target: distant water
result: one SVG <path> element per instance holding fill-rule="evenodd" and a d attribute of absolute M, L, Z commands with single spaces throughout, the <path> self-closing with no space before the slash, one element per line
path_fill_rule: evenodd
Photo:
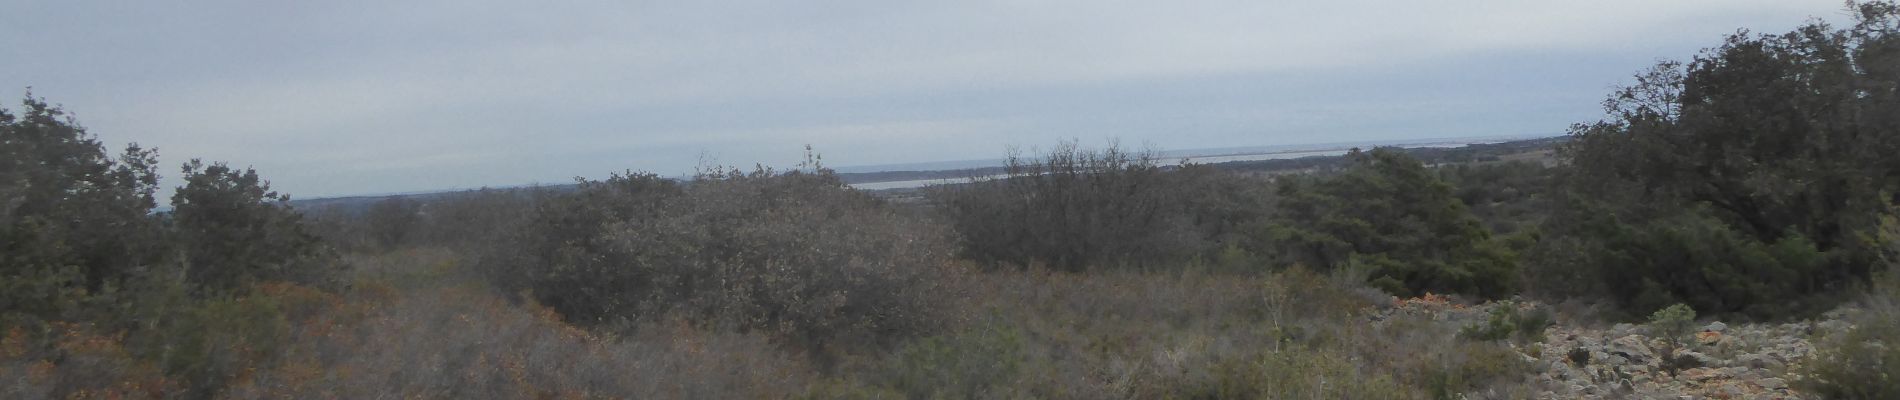
<path fill-rule="evenodd" d="M 861 190 L 873 190 L 902 189 L 915 188 L 948 184 L 969 182 L 972 178 L 942 178 L 940 179 L 906 180 L 902 181 L 872 182 L 849 184 L 849 186 Z M 986 180 L 1000 178 L 1008 176 L 1008 174 L 992 175 L 974 178 L 978 180 Z"/>
<path fill-rule="evenodd" d="M 1555 135 L 1505 136 L 1417 139 L 1235 147 L 1162 151 L 1156 153 L 1159 165 L 1174 165 L 1184 163 L 1211 163 L 1281 159 L 1345 154 L 1349 149 L 1388 146 L 1415 148 L 1426 147 L 1458 147 L 1473 144 L 1484 144 L 1551 137 Z M 937 171 L 971 169 L 1003 166 L 1006 160 L 1001 158 L 990 159 L 942 161 L 839 167 L 833 169 L 841 173 L 855 173 L 901 171 Z M 391 196 L 424 195 L 472 190 L 473 188 L 450 189 L 339 196 L 325 196 L 297 199 L 292 202 L 300 207 L 312 207 L 334 202 L 369 201 Z M 849 186 L 866 190 L 914 188 L 941 184 L 966 182 L 969 178 L 955 178 L 856 183 Z M 487 188 L 500 189 L 534 187 L 564 187 L 572 184 L 536 184 L 491 186 Z M 162 205 L 155 212 L 169 212 L 171 207 Z M 676 179 L 691 180 L 691 176 L 680 176 Z M 979 178 L 991 179 L 997 176 Z"/>
<path fill-rule="evenodd" d="M 1161 151 L 1157 152 L 1157 163 L 1163 165 L 1220 163 L 1225 162 L 1288 159 L 1316 156 L 1333 156 L 1346 154 L 1353 148 L 1394 147 L 1417 148 L 1437 147 L 1441 148 L 1460 147 L 1475 144 L 1487 144 L 1550 137 L 1550 135 L 1522 135 L 1518 136 L 1500 136 L 1420 139 L 1238 147 Z M 836 172 L 849 173 L 900 171 L 932 171 L 998 167 L 1004 165 L 1005 159 L 993 159 L 892 164 L 835 168 Z M 858 183 L 849 186 L 863 190 L 903 189 L 966 182 L 969 178 L 954 178 Z"/>
<path fill-rule="evenodd" d="M 1494 136 L 1392 140 L 1233 147 L 1158 151 L 1157 155 L 1162 164 L 1175 164 L 1184 159 L 1197 163 L 1206 163 L 1294 158 L 1310 156 L 1343 154 L 1351 148 L 1367 148 L 1387 146 L 1414 148 L 1425 147 L 1458 147 L 1474 144 L 1486 144 L 1549 137 L 1554 135 L 1534 135 Z M 842 173 L 855 173 L 901 171 L 934 171 L 996 167 L 1003 166 L 1006 160 L 1002 158 L 988 159 L 939 161 L 858 166 L 834 167 L 835 171 Z"/>

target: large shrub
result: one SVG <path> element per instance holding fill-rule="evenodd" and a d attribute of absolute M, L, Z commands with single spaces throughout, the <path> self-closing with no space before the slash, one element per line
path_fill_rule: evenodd
<path fill-rule="evenodd" d="M 1882 244 L 1884 270 L 1878 273 L 1872 287 L 1854 307 L 1848 309 L 1847 321 L 1852 325 L 1848 331 L 1835 333 L 1817 340 L 1815 357 L 1802 365 L 1804 378 L 1798 385 L 1805 391 L 1828 398 L 1851 399 L 1877 399 L 1900 398 L 1900 221 L 1891 215 L 1882 216 L 1880 227 L 1871 238 Z"/>
<path fill-rule="evenodd" d="M 1566 247 L 1620 251 L 1610 256 L 1572 259 L 1571 268 L 1599 270 L 1604 289 L 1640 288 L 1641 294 L 1610 293 L 1632 315 L 1642 315 L 1677 298 L 1707 312 L 1776 317 L 1789 310 L 1771 304 L 1835 293 L 1869 276 L 1874 255 L 1871 247 L 1857 239 L 1900 186 L 1900 140 L 1900 44 L 1900 9 L 1888 1 L 1856 5 L 1857 24 L 1842 30 L 1817 22 L 1780 35 L 1737 34 L 1686 62 L 1667 61 L 1636 77 L 1637 83 L 1614 93 L 1606 103 L 1608 120 L 1575 127 L 1561 154 L 1569 166 L 1566 183 L 1569 196 L 1550 226 Z M 1625 244 L 1647 247 L 1622 253 Z"/>
<path fill-rule="evenodd" d="M 1232 245 L 1241 251 L 1252 250 L 1237 242 L 1239 227 L 1260 219 L 1266 195 L 1254 182 L 1204 166 L 1158 166 L 1150 153 L 1131 153 L 1113 145 L 1100 151 L 1083 149 L 1067 141 L 1036 158 L 1013 154 L 1007 160 L 1006 177 L 939 187 L 928 193 L 958 233 L 964 257 L 990 266 L 1042 264 L 1060 270 L 1076 271 L 1102 267 L 1178 267 L 1198 256 L 1212 257 Z"/>
<path fill-rule="evenodd" d="M 206 295 L 237 291 L 254 282 L 274 280 L 317 283 L 334 277 L 335 265 L 316 258 L 322 252 L 317 237 L 302 227 L 302 216 L 291 208 L 288 195 L 274 192 L 253 169 L 238 170 L 221 163 L 206 164 L 194 159 L 182 167 L 186 184 L 175 191 L 170 222 L 176 232 L 188 280 Z"/>
<path fill-rule="evenodd" d="M 1435 175 L 1418 161 L 1389 148 L 1348 154 L 1353 163 L 1342 173 L 1332 176 L 1288 177 L 1281 180 L 1278 214 L 1262 233 L 1276 243 L 1287 262 L 1327 269 L 1348 266 L 1368 269 L 1372 285 L 1396 294 L 1407 295 L 1420 292 L 1461 293 L 1490 298 L 1509 296 L 1517 279 L 1515 254 L 1495 239 Z"/>
<path fill-rule="evenodd" d="M 240 171 L 218 164 L 187 163 L 170 213 L 154 213 L 157 153 L 131 144 L 116 160 L 108 156 L 100 144 L 61 109 L 29 95 L 20 117 L 0 109 L 0 329 L 7 337 L 0 340 L 0 369 L 15 370 L 24 365 L 27 378 L 20 389 L 0 390 L 0 397 L 211 397 L 221 384 L 258 360 L 273 357 L 283 332 L 276 306 L 243 296 L 253 282 L 272 280 L 318 281 L 329 275 L 314 238 L 303 232 L 298 216 L 251 170 Z"/>
<path fill-rule="evenodd" d="M 1602 280 L 1601 292 L 1631 312 L 1652 311 L 1680 302 L 1707 312 L 1770 316 L 1819 311 L 1827 305 L 1810 291 L 1827 283 L 1822 272 L 1831 258 L 1808 238 L 1794 234 L 1768 243 L 1731 228 L 1703 210 L 1688 209 L 1639 221 L 1627 221 L 1608 213 L 1587 217 L 1568 217 L 1581 224 L 1570 228 L 1573 235 L 1585 235 L 1568 260 L 1552 260 L 1548 267 L 1586 269 Z"/>
<path fill-rule="evenodd" d="M 841 341 L 872 344 L 932 331 L 949 320 L 948 249 L 938 230 L 901 217 L 877 199 L 844 187 L 828 170 L 780 172 L 761 169 L 750 172 L 725 170 L 703 173 L 690 183 L 675 183 L 650 175 L 617 175 L 605 182 L 583 182 L 577 190 L 543 201 L 510 246 L 498 246 L 486 262 L 498 286 L 527 290 L 534 298 L 577 323 L 596 326 L 629 324 L 673 314 L 712 324 L 768 333 L 814 350 Z"/>
<path fill-rule="evenodd" d="M 0 314 L 49 318 L 71 311 L 86 294 L 99 292 L 143 267 L 153 264 L 163 254 L 158 223 L 148 214 L 154 206 L 153 194 L 157 184 L 155 152 L 131 144 L 116 160 L 107 153 L 101 143 L 61 109 L 29 94 L 19 115 L 0 108 Z"/>

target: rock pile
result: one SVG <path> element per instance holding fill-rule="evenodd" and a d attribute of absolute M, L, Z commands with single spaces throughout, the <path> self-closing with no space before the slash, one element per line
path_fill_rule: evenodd
<path fill-rule="evenodd" d="M 1527 382 L 1542 399 L 1802 399 L 1803 395 L 1789 386 L 1799 377 L 1792 372 L 1815 351 L 1810 339 L 1849 329 L 1838 313 L 1831 313 L 1819 321 L 1776 324 L 1727 324 L 1719 321 L 1705 324 L 1693 336 L 1674 340 L 1658 337 L 1646 327 L 1624 323 L 1602 328 L 1555 325 L 1545 330 L 1542 342 L 1512 345 L 1533 365 Z M 1490 308 L 1506 304 L 1527 309 L 1542 306 L 1523 302 L 1464 306 L 1441 298 L 1399 299 L 1370 316 L 1375 321 L 1404 316 L 1416 316 L 1449 323 L 1472 323 L 1483 320 Z"/>
<path fill-rule="evenodd" d="M 1644 329 L 1628 324 L 1618 324 L 1608 329 L 1553 327 L 1546 331 L 1546 339 L 1541 346 L 1530 346 L 1541 370 L 1533 383 L 1546 389 L 1546 398 L 1620 398 L 1797 399 L 1801 397 L 1787 385 L 1794 379 L 1789 368 L 1806 359 L 1814 349 L 1808 339 L 1816 333 L 1817 324 L 1806 323 L 1772 324 L 1739 324 L 1734 326 L 1715 321 L 1678 346 L 1665 338 L 1649 337 Z"/>

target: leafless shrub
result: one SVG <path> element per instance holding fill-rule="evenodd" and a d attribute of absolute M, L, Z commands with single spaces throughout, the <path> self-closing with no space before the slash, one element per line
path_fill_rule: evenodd
<path fill-rule="evenodd" d="M 1064 142 L 1046 153 L 1030 156 L 1012 153 L 1007 160 L 1008 177 L 940 187 L 928 192 L 960 236 L 963 256 L 988 266 L 1042 264 L 1069 272 L 1101 267 L 1182 267 L 1197 256 L 1213 256 L 1217 250 L 1241 245 L 1239 231 L 1265 214 L 1263 185 L 1200 166 L 1172 167 L 1158 165 L 1152 152 L 1129 152 L 1113 144 L 1102 150 L 1084 150 L 1073 142 Z M 1248 260 L 1235 260 L 1234 264 L 1247 264 Z"/>

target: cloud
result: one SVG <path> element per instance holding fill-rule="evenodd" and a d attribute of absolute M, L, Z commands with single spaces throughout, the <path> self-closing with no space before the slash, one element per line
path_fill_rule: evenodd
<path fill-rule="evenodd" d="M 737 164 L 795 162 L 804 143 L 818 145 L 837 165 L 994 157 L 1007 145 L 1039 145 L 1063 138 L 1116 138 L 1174 148 L 1551 131 L 1590 116 L 1602 91 L 1657 57 L 1682 57 L 1741 27 L 1782 31 L 1811 17 L 1840 18 L 1836 0 L 1513 2 L 1043 1 L 896 2 L 854 1 L 567 2 L 556 4 L 442 0 L 410 2 L 350 1 L 297 3 L 215 2 L 197 4 L 45 2 L 14 3 L 0 19 L 0 95 L 25 85 L 77 112 L 94 132 L 115 143 L 133 140 L 159 147 L 169 163 L 195 156 L 256 166 L 283 189 L 306 196 L 520 183 L 634 168 L 670 173 L 688 170 L 702 151 Z"/>

